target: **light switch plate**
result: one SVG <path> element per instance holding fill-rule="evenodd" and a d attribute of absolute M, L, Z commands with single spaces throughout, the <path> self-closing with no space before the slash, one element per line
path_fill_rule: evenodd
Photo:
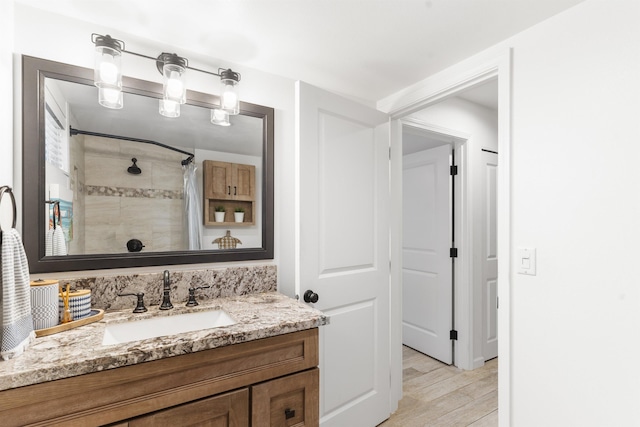
<path fill-rule="evenodd" d="M 536 248 L 520 247 L 517 250 L 517 271 L 519 274 L 532 275 L 536 275 Z"/>

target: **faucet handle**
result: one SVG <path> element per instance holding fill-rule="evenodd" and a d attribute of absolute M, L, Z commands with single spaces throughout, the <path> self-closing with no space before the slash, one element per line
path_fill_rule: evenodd
<path fill-rule="evenodd" d="M 147 308 L 145 307 L 143 297 L 144 297 L 144 293 L 140 292 L 138 293 L 127 293 L 117 294 L 117 296 L 136 296 L 137 298 L 137 304 L 134 310 L 133 309 L 133 313 L 140 313 L 147 312 Z"/>
<path fill-rule="evenodd" d="M 211 287 L 209 284 L 208 286 L 204 286 L 196 287 L 195 288 L 191 287 L 188 289 L 189 293 L 189 298 L 187 303 L 186 304 L 187 307 L 193 307 L 199 305 L 199 304 L 195 298 L 195 291 L 201 289 L 209 288 Z"/>

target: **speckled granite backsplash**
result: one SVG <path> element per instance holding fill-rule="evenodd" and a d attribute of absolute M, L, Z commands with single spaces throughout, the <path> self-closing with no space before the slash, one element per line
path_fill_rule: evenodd
<path fill-rule="evenodd" d="M 188 300 L 188 288 L 211 285 L 211 288 L 196 290 L 196 296 L 199 301 L 215 298 L 235 296 L 266 292 L 277 291 L 277 266 L 246 266 L 215 269 L 184 271 L 172 271 L 169 267 L 171 286 L 171 300 L 174 305 L 183 305 Z M 61 285 L 70 284 L 72 289 L 90 289 L 92 293 L 92 308 L 108 310 L 117 310 L 135 307 L 135 297 L 118 297 L 117 294 L 143 292 L 146 306 L 159 305 L 162 298 L 163 272 L 128 275 L 60 280 Z"/>

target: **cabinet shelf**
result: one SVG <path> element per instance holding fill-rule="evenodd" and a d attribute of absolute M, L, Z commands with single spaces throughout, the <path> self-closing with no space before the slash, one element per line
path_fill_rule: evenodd
<path fill-rule="evenodd" d="M 255 225 L 254 202 L 240 201 L 233 201 L 217 199 L 205 199 L 204 219 L 204 226 L 248 226 Z M 225 222 L 215 222 L 215 206 L 223 206 L 225 209 Z M 242 207 L 244 210 L 244 222 L 235 222 L 234 216 L 234 212 L 237 207 Z"/>

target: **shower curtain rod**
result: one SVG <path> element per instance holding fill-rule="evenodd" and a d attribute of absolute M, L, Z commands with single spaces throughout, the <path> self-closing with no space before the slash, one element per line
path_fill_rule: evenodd
<path fill-rule="evenodd" d="M 156 141 L 135 138 L 95 132 L 79 130 L 74 128 L 70 127 L 70 136 L 79 135 L 77 134 L 111 138 L 135 142 L 139 142 L 158 146 L 174 151 L 190 156 L 186 159 L 182 160 L 181 165 L 187 165 L 194 159 L 194 154 L 178 149 Z"/>

